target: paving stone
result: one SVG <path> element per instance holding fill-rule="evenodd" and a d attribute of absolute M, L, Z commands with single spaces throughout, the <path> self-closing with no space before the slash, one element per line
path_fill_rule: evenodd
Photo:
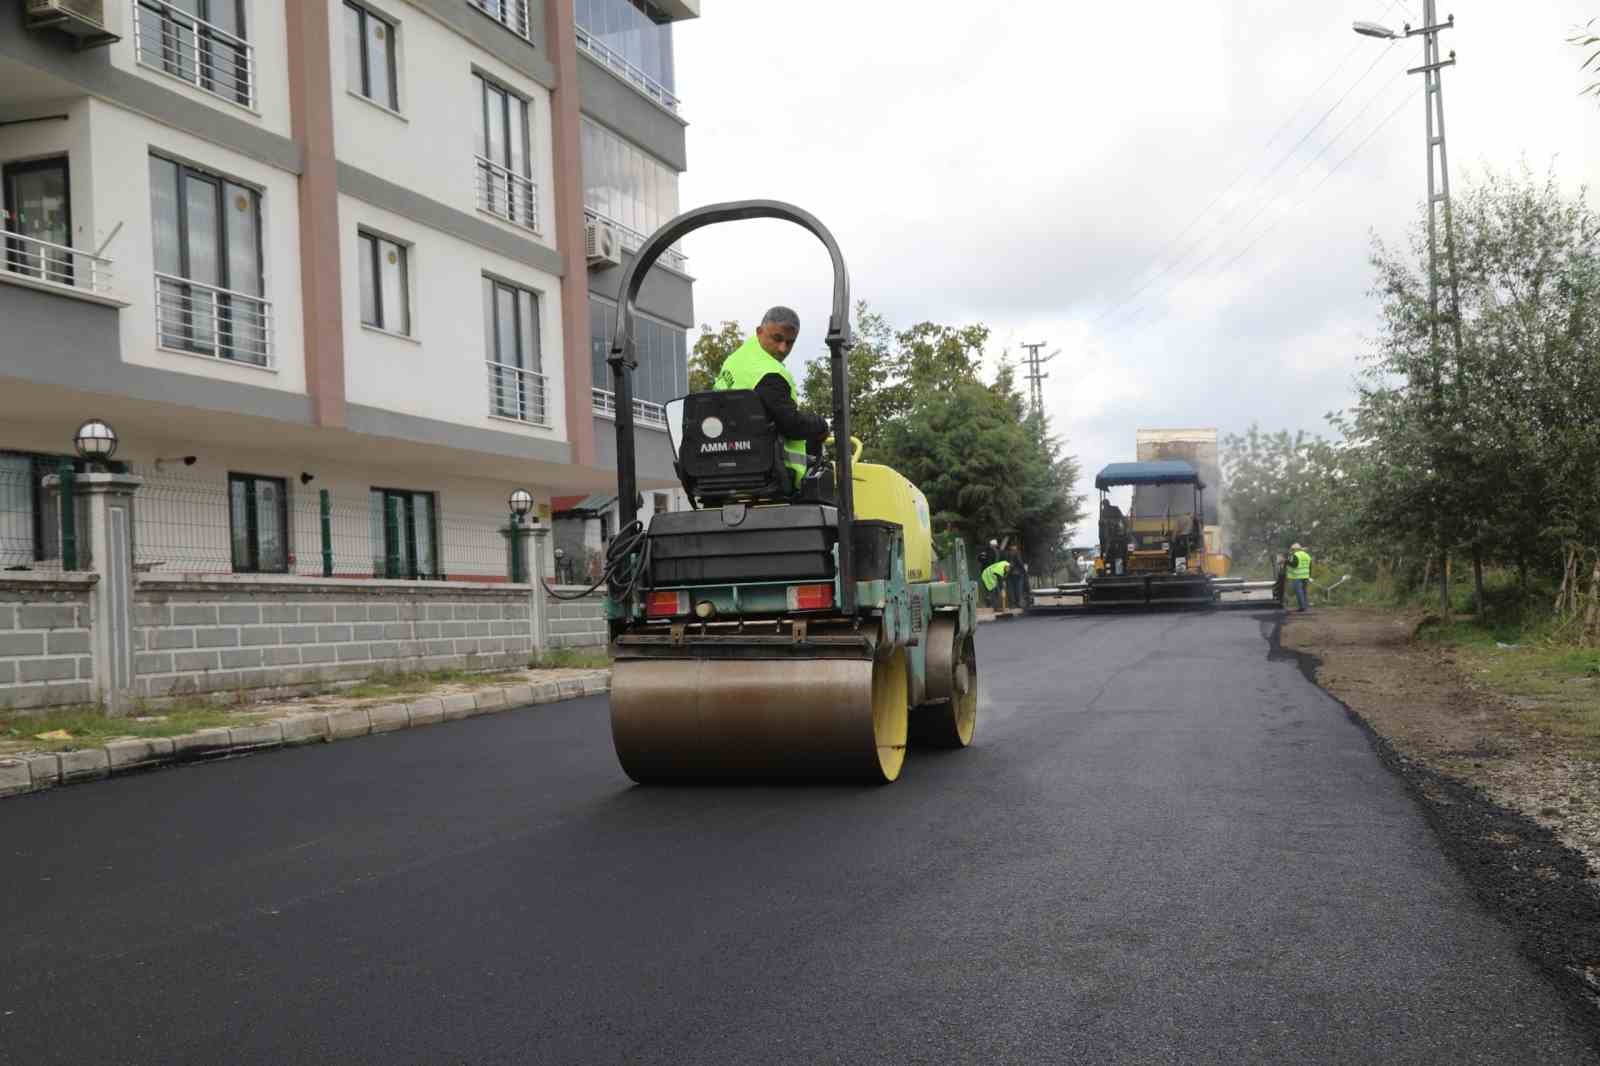
<path fill-rule="evenodd" d="M 34 787 L 28 762 L 20 758 L 0 758 L 0 797 L 20 794 L 32 791 Z"/>
<path fill-rule="evenodd" d="M 66 783 L 103 778 L 109 773 L 107 752 L 101 747 L 97 747 L 59 753 L 61 780 Z"/>
<path fill-rule="evenodd" d="M 410 723 L 406 705 L 397 703 L 376 706 L 366 709 L 370 717 L 372 734 L 377 734 L 407 729 Z"/>
<path fill-rule="evenodd" d="M 281 726 L 276 722 L 267 722 L 248 726 L 234 727 L 230 729 L 230 736 L 235 752 L 275 748 L 283 744 L 283 735 Z"/>
<path fill-rule="evenodd" d="M 193 761 L 227 754 L 232 750 L 232 740 L 229 729 L 218 727 L 204 729 L 172 738 L 175 758 L 181 762 Z"/>
<path fill-rule="evenodd" d="M 331 737 L 331 727 L 327 713 L 309 713 L 291 716 L 279 722 L 282 732 L 283 744 L 292 745 L 328 741 Z"/>
<path fill-rule="evenodd" d="M 449 695 L 442 697 L 443 716 L 445 720 L 458 720 L 472 716 L 477 713 L 476 697 L 472 693 L 461 694 Z"/>
<path fill-rule="evenodd" d="M 59 757 L 54 753 L 41 753 L 23 757 L 29 768 L 34 790 L 53 787 L 60 783 L 61 772 Z"/>
<path fill-rule="evenodd" d="M 442 699 L 434 697 L 425 697 L 412 702 L 408 706 L 408 713 L 412 727 L 423 725 L 434 724 L 444 720 L 444 711 Z"/>
<path fill-rule="evenodd" d="M 370 716 L 366 708 L 348 708 L 329 712 L 327 716 L 329 722 L 331 738 L 336 740 L 364 736 L 372 732 Z"/>
<path fill-rule="evenodd" d="M 105 746 L 110 772 L 116 773 L 171 761 L 174 753 L 174 742 L 169 738 L 136 738 L 108 742 Z"/>

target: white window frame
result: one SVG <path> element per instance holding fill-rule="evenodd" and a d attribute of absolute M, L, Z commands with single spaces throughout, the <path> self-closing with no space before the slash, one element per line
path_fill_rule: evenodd
<path fill-rule="evenodd" d="M 363 328 L 405 338 L 414 338 L 416 330 L 416 321 L 414 312 L 415 268 L 412 243 L 367 226 L 358 226 L 358 314 Z M 382 258 L 386 245 L 397 254 L 397 265 L 400 276 L 398 290 L 402 302 L 400 323 L 392 325 L 385 313 Z M 362 295 L 370 272 L 377 322 L 368 321 Z"/>

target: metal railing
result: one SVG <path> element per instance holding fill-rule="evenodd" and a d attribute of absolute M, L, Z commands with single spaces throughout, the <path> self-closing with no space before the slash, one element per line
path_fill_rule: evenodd
<path fill-rule="evenodd" d="M 496 417 L 511 419 L 533 425 L 544 426 L 549 425 L 545 374 L 508 364 L 486 361 L 490 414 Z"/>
<path fill-rule="evenodd" d="M 622 245 L 625 251 L 636 252 L 648 235 L 627 226 L 604 214 L 591 208 L 584 208 L 586 222 L 601 222 L 617 229 L 622 238 Z M 687 256 L 674 246 L 668 248 L 662 255 L 659 262 L 681 272 L 686 270 Z"/>
<path fill-rule="evenodd" d="M 527 0 L 470 0 L 473 5 L 523 38 L 531 40 L 529 16 Z"/>
<path fill-rule="evenodd" d="M 484 210 L 540 233 L 537 187 L 533 181 L 481 156 L 476 156 L 477 205 Z"/>
<path fill-rule="evenodd" d="M 255 106 L 254 61 L 253 46 L 245 40 L 162 0 L 134 0 L 133 9 L 135 54 L 139 64 L 181 79 L 201 90 L 246 107 Z"/>
<path fill-rule="evenodd" d="M 680 99 L 660 82 L 601 42 L 580 25 L 576 27 L 575 33 L 577 45 L 619 75 L 643 95 L 661 107 L 675 114 L 679 111 Z"/>
<path fill-rule="evenodd" d="M 155 305 L 158 342 L 161 347 L 266 368 L 274 367 L 271 310 L 270 302 L 257 296 L 208 285 L 180 277 L 156 272 L 155 277 Z"/>
<path fill-rule="evenodd" d="M 23 277 L 102 295 L 109 295 L 112 279 L 112 260 L 60 245 L 0 229 L 0 274 Z"/>
<path fill-rule="evenodd" d="M 650 401 L 634 398 L 633 403 L 635 420 L 661 426 L 666 426 L 665 406 Z M 592 401 L 594 413 L 614 420 L 617 411 L 615 395 L 611 390 L 592 387 Z"/>

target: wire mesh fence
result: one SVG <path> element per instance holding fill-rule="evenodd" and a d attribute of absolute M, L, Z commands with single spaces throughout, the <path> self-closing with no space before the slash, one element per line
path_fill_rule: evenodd
<path fill-rule="evenodd" d="M 318 489 L 277 478 L 230 474 L 224 483 L 143 468 L 137 472 L 145 481 L 136 495 L 135 567 L 138 571 L 171 574 L 273 574 L 427 580 L 505 580 L 510 573 L 505 515 L 441 509 L 436 493 L 376 489 L 355 493 Z"/>
<path fill-rule="evenodd" d="M 63 545 L 65 540 L 69 556 L 88 560 L 86 511 L 81 504 L 69 518 L 67 528 L 63 530 L 59 491 L 46 483 L 46 478 L 59 472 L 61 462 L 53 457 L 0 452 L 0 572 L 44 571 L 58 572 L 65 568 L 63 557 Z"/>

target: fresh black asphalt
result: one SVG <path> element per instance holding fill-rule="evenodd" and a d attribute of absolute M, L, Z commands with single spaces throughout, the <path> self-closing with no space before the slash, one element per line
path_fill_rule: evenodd
<path fill-rule="evenodd" d="M 0 1063 L 1167 1063 L 1312 1062 L 1563 1063 L 1595 1061 L 1592 1043 L 1498 919 L 1481 908 L 1397 778 L 1380 764 L 1363 732 L 1289 660 L 1271 653 L 1272 614 L 1237 612 L 1033 617 L 984 625 L 978 638 L 984 696 L 976 745 L 963 753 L 913 753 L 899 783 L 885 788 L 634 788 L 616 768 L 602 697 L 352 741 L 69 788 L 0 802 Z"/>

